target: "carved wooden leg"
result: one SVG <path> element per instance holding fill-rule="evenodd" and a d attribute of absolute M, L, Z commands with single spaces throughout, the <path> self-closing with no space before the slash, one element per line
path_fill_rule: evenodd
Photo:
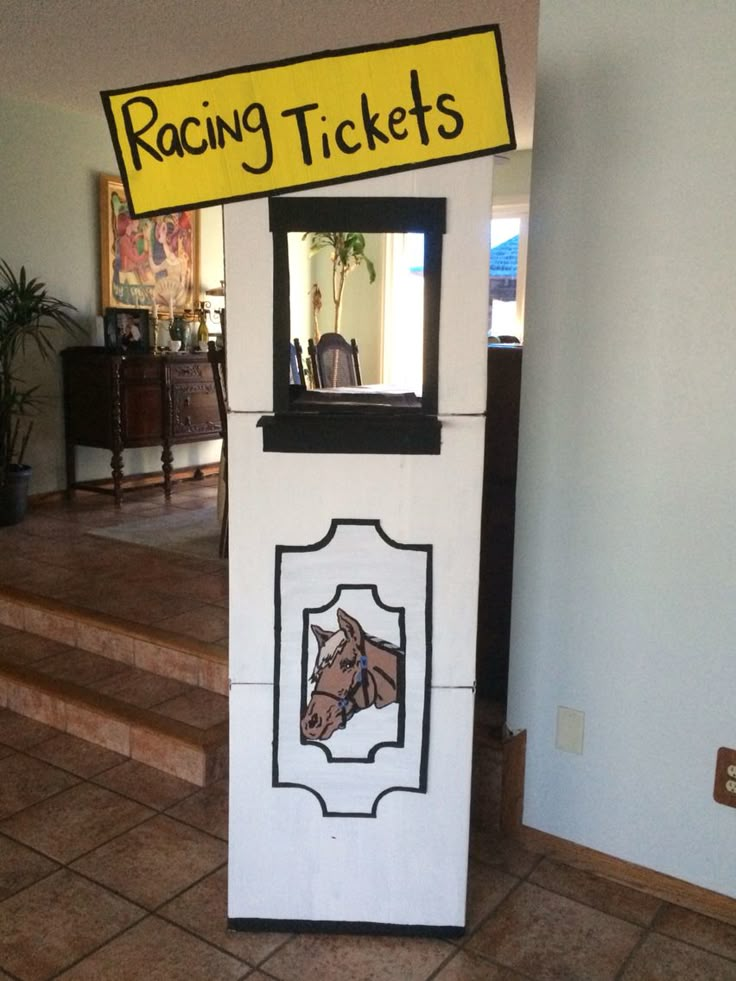
<path fill-rule="evenodd" d="M 166 499 L 169 499 L 171 495 L 171 480 L 173 456 L 169 441 L 164 441 L 163 445 L 163 449 L 161 457 L 164 483 L 164 491 Z"/>
<path fill-rule="evenodd" d="M 123 456 L 121 449 L 115 448 L 112 455 L 111 462 L 112 475 L 114 491 L 114 500 L 117 507 L 121 507 L 122 499 Z"/>

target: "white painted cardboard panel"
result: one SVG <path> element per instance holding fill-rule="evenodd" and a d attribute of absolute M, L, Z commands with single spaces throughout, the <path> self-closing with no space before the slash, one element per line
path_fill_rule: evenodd
<path fill-rule="evenodd" d="M 229 441 L 230 505 L 230 677 L 237 682 L 272 683 L 274 675 L 274 571 L 276 545 L 310 545 L 324 538 L 334 518 L 378 519 L 385 533 L 399 543 L 433 545 L 433 685 L 473 685 L 475 668 L 479 548 L 484 425 L 483 417 L 452 417 L 443 420 L 442 453 L 437 456 L 390 456 L 263 453 L 256 415 L 236 413 L 230 415 Z M 356 558 L 356 581 L 360 581 L 359 554 Z"/>
<path fill-rule="evenodd" d="M 485 412 L 486 368 L 486 337 L 489 281 L 489 228 L 493 159 L 480 158 L 331 187 L 300 192 L 302 196 L 394 196 L 443 197 L 447 199 L 447 232 L 443 238 L 443 262 L 440 337 L 439 407 L 440 414 Z M 268 229 L 268 205 L 265 199 L 225 205 L 224 216 L 227 285 L 228 401 L 234 411 L 270 412 L 273 404 L 272 389 L 273 272 L 271 235 Z"/>
<path fill-rule="evenodd" d="M 400 924 L 462 927 L 465 915 L 473 706 L 473 693 L 466 689 L 432 689 L 428 785 L 426 794 L 394 792 L 380 801 L 376 818 L 345 818 L 323 817 L 317 800 L 303 789 L 272 788 L 272 760 L 273 688 L 268 685 L 234 685 L 231 691 L 230 835 L 228 917 Z"/>

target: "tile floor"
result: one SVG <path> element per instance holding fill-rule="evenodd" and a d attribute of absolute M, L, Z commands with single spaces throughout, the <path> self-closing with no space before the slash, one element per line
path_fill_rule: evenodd
<path fill-rule="evenodd" d="M 461 941 L 328 935 L 228 932 L 226 928 L 227 781 L 202 789 L 10 712 L 0 709 L 0 979 L 110 979 L 116 981 L 217 981 L 221 979 L 344 981 L 538 981 L 736 981 L 736 928 L 582 872 L 505 839 L 496 832 L 500 765 L 497 707 L 480 705 L 477 715 L 467 933 Z M 85 529 L 165 509 L 155 491 L 131 497 L 118 517 L 106 499 L 79 494 L 77 506 L 47 505 L 36 509 L 20 528 L 0 529 L 0 580 L 95 608 L 108 599 L 110 582 L 131 582 L 121 571 L 128 561 L 135 590 L 121 585 L 120 607 L 111 612 L 173 629 L 184 612 L 187 632 L 199 621 L 202 639 L 225 642 L 226 570 L 216 560 L 208 570 L 212 593 L 202 598 L 202 563 L 188 563 L 185 557 L 114 543 L 104 549 Z M 169 508 L 212 506 L 211 486 L 181 488 Z M 188 599 L 177 613 L 167 603 L 172 591 Z"/>

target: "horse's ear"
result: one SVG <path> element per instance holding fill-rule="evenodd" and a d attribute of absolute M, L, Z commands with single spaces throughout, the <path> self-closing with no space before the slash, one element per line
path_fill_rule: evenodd
<path fill-rule="evenodd" d="M 362 641 L 363 633 L 362 628 L 358 621 L 342 610 L 338 608 L 337 613 L 337 620 L 340 627 L 345 633 L 347 637 L 358 642 Z"/>
<path fill-rule="evenodd" d="M 313 633 L 317 640 L 320 649 L 330 637 L 331 633 L 317 625 L 312 624 L 311 627 Z"/>

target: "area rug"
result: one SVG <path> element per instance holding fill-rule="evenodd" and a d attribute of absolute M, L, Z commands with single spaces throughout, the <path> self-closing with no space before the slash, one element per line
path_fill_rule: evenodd
<path fill-rule="evenodd" d="M 93 535 L 153 548 L 201 558 L 218 560 L 220 527 L 215 508 L 207 508 L 191 511 L 181 510 L 160 516 L 136 519 L 111 527 L 89 530 Z"/>

